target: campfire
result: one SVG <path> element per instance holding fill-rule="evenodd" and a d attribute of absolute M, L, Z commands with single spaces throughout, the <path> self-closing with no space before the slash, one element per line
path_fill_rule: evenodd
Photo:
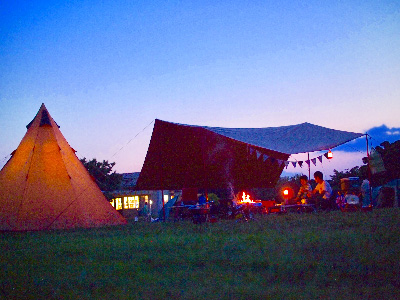
<path fill-rule="evenodd" d="M 257 202 L 250 199 L 250 195 L 245 193 L 244 191 L 242 194 L 242 195 L 241 199 L 238 199 L 238 203 L 242 204 L 245 203 L 255 203 Z"/>

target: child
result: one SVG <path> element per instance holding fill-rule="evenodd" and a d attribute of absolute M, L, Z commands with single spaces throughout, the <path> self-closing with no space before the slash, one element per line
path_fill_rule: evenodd
<path fill-rule="evenodd" d="M 341 191 L 338 191 L 338 194 L 336 198 L 336 202 L 337 206 L 339 209 L 343 209 L 345 207 L 346 201 L 346 200 L 344 196 Z"/>
<path fill-rule="evenodd" d="M 296 197 L 296 202 L 301 201 L 302 204 L 305 204 L 310 197 L 312 189 L 310 184 L 308 182 L 308 178 L 306 175 L 302 175 L 301 177 L 300 175 L 300 180 L 301 186 L 299 191 Z M 305 201 L 303 201 L 304 199 Z M 302 202 L 306 202 L 304 203 Z"/>

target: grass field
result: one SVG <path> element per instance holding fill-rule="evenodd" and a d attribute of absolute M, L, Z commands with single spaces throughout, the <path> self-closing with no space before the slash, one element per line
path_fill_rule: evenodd
<path fill-rule="evenodd" d="M 1 233 L 1 256 L 0 297 L 6 299 L 222 299 L 400 299 L 400 209 L 382 209 L 370 212 L 269 215 L 259 217 L 254 221 L 243 223 L 227 220 L 199 225 L 188 222 L 170 223 L 134 223 L 121 227 L 42 232 L 12 233 Z"/>

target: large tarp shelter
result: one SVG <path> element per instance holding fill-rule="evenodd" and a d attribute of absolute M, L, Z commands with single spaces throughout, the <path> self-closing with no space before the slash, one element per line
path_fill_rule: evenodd
<path fill-rule="evenodd" d="M 227 128 L 186 125 L 168 122 L 156 119 L 151 140 L 143 167 L 138 180 L 136 188 L 143 189 L 221 188 L 232 186 L 236 188 L 273 187 L 278 180 L 288 158 L 292 154 L 323 150 L 327 150 L 362 136 L 364 134 L 335 130 L 307 123 L 289 126 L 262 128 Z"/>
<path fill-rule="evenodd" d="M 337 130 L 323 127 L 305 122 L 301 124 L 277 127 L 259 128 L 231 128 L 209 127 L 204 127 L 213 132 L 239 141 L 288 154 L 294 154 L 311 152 L 331 149 L 345 143 L 355 139 L 365 134 Z"/>
<path fill-rule="evenodd" d="M 28 124 L 26 133 L 17 149 L 13 152 L 12 156 L 0 172 L 0 230 L 19 231 L 53 229 L 68 229 L 78 227 L 91 227 L 126 224 L 126 220 L 111 206 L 76 155 L 62 134 L 58 126 L 47 111 L 43 103 L 35 118 Z"/>

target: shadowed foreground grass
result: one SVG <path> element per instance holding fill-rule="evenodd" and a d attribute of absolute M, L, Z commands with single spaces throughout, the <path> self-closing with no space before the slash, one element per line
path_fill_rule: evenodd
<path fill-rule="evenodd" d="M 266 215 L 248 223 L 238 223 L 226 220 L 211 224 L 195 225 L 189 222 L 173 223 L 136 223 L 121 227 L 101 228 L 83 230 L 15 233 L 1 233 L 0 251 L 1 255 L 0 297 L 7 299 L 101 299 L 202 299 L 303 299 L 318 298 L 341 299 L 400 299 L 400 212 L 397 208 L 366 213 L 346 213 L 337 212 L 310 214 Z"/>

